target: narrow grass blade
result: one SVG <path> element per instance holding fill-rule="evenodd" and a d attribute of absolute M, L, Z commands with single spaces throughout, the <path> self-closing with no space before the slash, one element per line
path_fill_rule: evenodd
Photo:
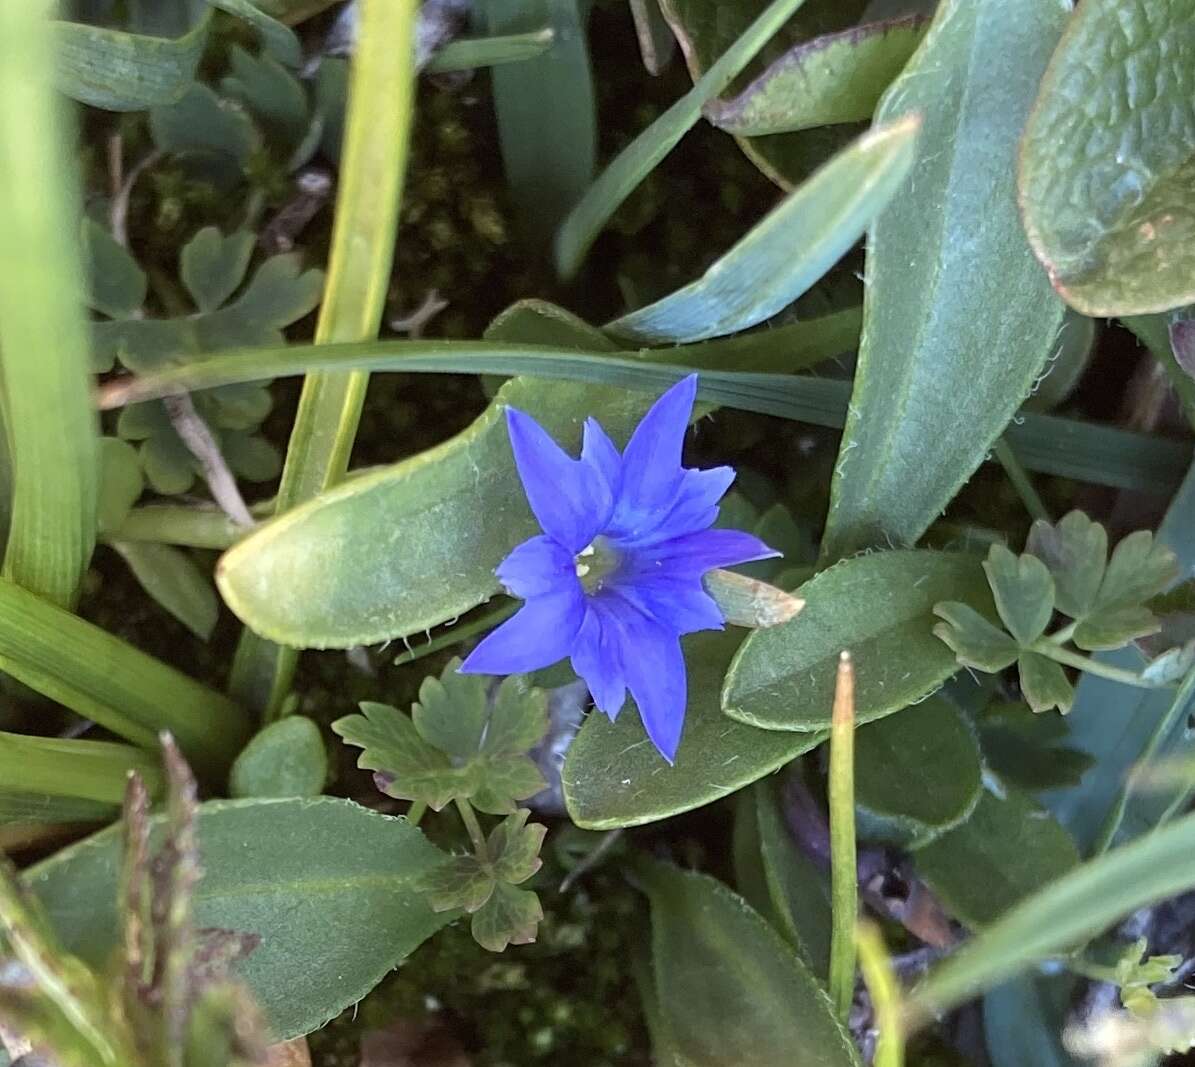
<path fill-rule="evenodd" d="M 97 425 L 89 393 L 89 355 L 82 301 L 82 275 L 75 233 L 79 207 L 69 146 L 67 114 L 55 96 L 52 26 L 47 16 L 53 5 L 45 0 L 5 0 L 0 6 L 0 245 L 0 380 L 13 479 L 12 520 L 2 573 L 61 605 L 71 604 L 94 545 L 99 467 Z"/>
<path fill-rule="evenodd" d="M 802 6 L 805 0 L 774 0 L 727 52 L 694 84 L 693 88 L 670 107 L 611 162 L 568 215 L 556 236 L 556 259 L 558 271 L 567 279 L 575 274 L 597 234 L 625 199 L 701 117 L 703 106 L 724 91 L 789 17 Z"/>
<path fill-rule="evenodd" d="M 99 741 L 32 736 L 0 732 L 0 778 L 8 791 L 120 804 L 123 798 L 129 773 L 135 770 L 142 778 L 152 795 L 158 793 L 161 782 L 160 762 L 153 753 L 129 745 Z"/>
<path fill-rule="evenodd" d="M 554 32 L 549 26 L 533 31 L 471 39 L 463 39 L 451 42 L 435 54 L 424 69 L 426 74 L 440 74 L 532 59 L 541 55 L 553 46 Z"/>
<path fill-rule="evenodd" d="M 776 355 L 771 340 L 784 332 L 791 360 L 802 328 L 817 328 L 816 321 L 726 340 L 649 352 L 583 353 L 546 346 L 474 341 L 402 341 L 234 350 L 158 374 L 112 384 L 101 393 L 101 407 L 108 409 L 186 389 L 214 388 L 218 385 L 351 367 L 380 372 L 522 375 L 658 392 L 695 370 L 700 371 L 699 398 L 710 403 L 835 428 L 843 427 L 852 388 L 848 380 L 706 369 L 734 361 L 715 358 L 718 351 L 742 350 L 746 366 L 774 364 Z M 1058 416 L 1024 412 L 1007 428 L 1005 436 L 1027 470 L 1113 487 L 1164 494 L 1174 491 L 1192 461 L 1191 444 Z M 828 344 L 819 336 L 815 356 L 828 357 L 840 351 L 844 335 L 836 326 Z"/>
<path fill-rule="evenodd" d="M 841 152 L 792 193 L 698 279 L 657 302 L 616 319 L 604 328 L 617 339 L 640 344 L 685 343 L 742 331 L 768 319 L 793 302 L 829 270 L 860 237 L 868 224 L 887 204 L 908 173 L 920 122 L 914 115 L 870 131 Z"/>
<path fill-rule="evenodd" d="M 244 711 L 226 697 L 136 649 L 112 635 L 5 580 L 0 580 L 0 668 L 35 690 L 143 748 L 156 749 L 158 732 L 168 729 L 197 769 L 211 777 L 224 772 L 248 735 L 248 721 Z"/>
<path fill-rule="evenodd" d="M 854 673 L 850 655 L 844 651 L 839 659 L 831 725 L 829 768 L 829 800 L 831 867 L 832 933 L 828 987 L 839 1019 L 846 1025 L 854 992 L 856 956 L 855 940 L 858 917 L 858 901 L 854 775 L 854 732 L 855 728 Z"/>
<path fill-rule="evenodd" d="M 904 1045 L 901 1014 L 901 993 L 888 952 L 879 929 L 869 922 L 862 922 L 857 926 L 856 940 L 861 969 L 873 1004 L 876 1025 L 879 1031 L 874 1060 L 875 1067 L 904 1067 Z"/>
<path fill-rule="evenodd" d="M 398 213 L 411 131 L 415 78 L 415 25 L 419 6 L 416 0 L 363 0 L 351 77 L 348 108 L 326 290 L 316 329 L 315 344 L 376 338 L 385 303 L 393 257 Z M 313 372 L 305 383 L 291 437 L 277 503 L 280 513 L 340 480 L 346 469 L 368 381 L 365 369 Z M 280 704 L 294 671 L 298 655 L 245 631 L 236 655 L 229 689 L 243 702 L 272 715 Z"/>
<path fill-rule="evenodd" d="M 1011 909 L 1004 917 L 983 931 L 938 968 L 910 998 L 907 1015 L 916 1022 L 947 1011 L 1054 954 L 1065 953 L 1130 912 L 1188 890 L 1195 884 L 1195 815 L 1189 815 L 1153 834 L 1082 865 Z"/>

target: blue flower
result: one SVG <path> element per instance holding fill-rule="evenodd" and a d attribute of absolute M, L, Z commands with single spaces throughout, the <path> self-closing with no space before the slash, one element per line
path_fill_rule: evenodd
<path fill-rule="evenodd" d="M 650 739 L 665 759 L 672 763 L 679 743 L 687 700 L 685 667 L 678 638 L 694 631 L 724 628 L 724 617 L 701 583 L 709 570 L 778 555 L 759 539 L 745 532 L 711 528 L 719 512 L 717 504 L 735 478 L 731 467 L 697 470 L 681 467 L 682 447 L 696 393 L 697 375 L 691 375 L 664 393 L 643 418 L 621 454 L 595 419 L 585 421 L 581 459 L 571 459 L 532 417 L 511 407 L 506 413 L 513 454 L 529 504 L 544 533 L 517 546 L 495 571 L 508 592 L 526 601 L 517 614 L 487 636 L 459 668 L 466 673 L 509 674 L 533 671 L 570 656 L 573 669 L 586 681 L 596 706 L 612 719 L 620 712 L 629 688 Z"/>

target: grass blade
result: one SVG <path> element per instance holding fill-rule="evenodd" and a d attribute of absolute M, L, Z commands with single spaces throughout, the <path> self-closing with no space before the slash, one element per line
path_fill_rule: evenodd
<path fill-rule="evenodd" d="M 326 289 L 315 335 L 316 345 L 376 338 L 384 308 L 393 256 L 399 206 L 410 138 L 415 80 L 415 26 L 418 9 L 417 0 L 364 0 L 351 78 L 345 136 Z M 345 473 L 368 381 L 368 371 L 360 369 L 316 371 L 305 382 L 290 442 L 277 503 L 279 514 L 337 482 Z M 241 701 L 272 715 L 280 704 L 294 671 L 298 655 L 246 631 L 236 654 L 229 688 Z"/>
<path fill-rule="evenodd" d="M 830 740 L 829 779 L 832 921 L 832 934 L 828 987 L 839 1019 L 845 1025 L 848 1019 L 854 991 L 856 955 L 856 931 L 858 920 L 858 889 L 855 820 L 854 755 L 855 710 L 854 705 L 854 673 L 849 653 L 842 652 L 838 664 Z"/>
<path fill-rule="evenodd" d="M 908 1001 L 909 1016 L 917 1022 L 944 1012 L 1054 954 L 1065 952 L 1134 910 L 1185 891 L 1195 884 L 1195 815 L 1189 815 L 1153 834 L 1082 865 L 1010 910 L 1005 917 L 983 931 L 934 972 Z"/>
<path fill-rule="evenodd" d="M 4 782 L 6 791 L 106 802 L 119 805 L 123 798 L 129 773 L 135 770 L 146 783 L 151 794 L 158 793 L 162 778 L 159 760 L 153 753 L 129 745 L 99 741 L 32 736 L 0 732 L 0 777 Z"/>
<path fill-rule="evenodd" d="M 671 150 L 702 115 L 702 106 L 724 91 L 789 17 L 801 7 L 805 0 L 775 0 L 731 47 L 694 85 L 692 89 L 671 106 L 617 156 L 589 188 L 564 221 L 556 236 L 556 259 L 558 271 L 567 279 L 575 274 L 597 234 L 615 211 L 644 178 Z"/>
<path fill-rule="evenodd" d="M 4 414 L 13 469 L 12 520 L 2 573 L 61 605 L 71 604 L 95 542 L 98 470 L 97 426 L 89 395 L 89 354 L 82 302 L 82 276 L 75 237 L 79 207 L 64 110 L 55 96 L 52 24 L 46 17 L 53 5 L 43 0 L 5 0 L 0 3 L 0 190 L 0 351 Z"/>
<path fill-rule="evenodd" d="M 920 119 L 912 116 L 870 131 L 847 147 L 792 193 L 698 279 L 657 302 L 616 319 L 604 328 L 616 338 L 642 344 L 691 342 L 742 331 L 770 318 L 803 294 L 837 262 L 860 237 L 871 219 L 886 206 L 910 169 Z"/>
<path fill-rule="evenodd" d="M 553 45 L 554 31 L 549 27 L 533 31 L 471 39 L 463 39 L 451 42 L 437 52 L 424 69 L 425 74 L 441 74 L 532 59 L 543 54 Z"/>
<path fill-rule="evenodd" d="M 49 603 L 9 581 L 0 580 L 0 668 L 35 690 L 143 748 L 156 749 L 158 732 L 170 729 L 184 752 L 198 769 L 212 777 L 225 771 L 248 735 L 248 721 L 242 709 L 222 695 L 140 651 L 103 630 Z"/>

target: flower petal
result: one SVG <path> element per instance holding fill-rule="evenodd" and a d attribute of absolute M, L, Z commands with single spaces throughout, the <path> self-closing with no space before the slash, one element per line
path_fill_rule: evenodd
<path fill-rule="evenodd" d="M 506 410 L 509 436 L 517 468 L 530 506 L 542 529 L 574 554 L 587 545 L 607 521 L 612 507 L 612 495 L 602 476 L 588 463 L 570 458 L 532 417 L 514 408 Z"/>
<path fill-rule="evenodd" d="M 601 426 L 594 418 L 587 418 L 583 430 L 582 460 L 600 473 L 611 491 L 612 499 L 617 496 L 622 477 L 622 458 L 617 448 Z"/>
<path fill-rule="evenodd" d="M 527 599 L 577 584 L 573 555 L 550 536 L 540 535 L 520 544 L 504 559 L 495 572 L 499 580 L 510 593 L 520 598 Z"/>
<path fill-rule="evenodd" d="M 627 576 L 627 582 L 634 581 L 635 574 L 664 575 L 677 578 L 700 577 L 710 570 L 782 555 L 755 536 L 744 531 L 721 529 L 708 529 L 668 540 L 636 551 L 630 555 L 633 569 Z"/>
<path fill-rule="evenodd" d="M 685 469 L 672 502 L 647 524 L 633 540 L 634 545 L 649 545 L 706 529 L 716 521 L 719 511 L 718 504 L 736 477 L 732 467 L 724 466 L 705 470 Z"/>
<path fill-rule="evenodd" d="M 590 600 L 580 629 L 574 643 L 571 659 L 573 669 L 586 682 L 595 705 L 613 721 L 625 703 L 626 689 L 618 637 L 617 620 L 601 609 L 594 600 Z"/>
<path fill-rule="evenodd" d="M 620 583 L 611 594 L 622 597 L 642 613 L 658 622 L 671 632 L 682 635 L 705 630 L 724 629 L 725 620 L 717 604 L 705 591 L 699 578 L 678 578 L 665 574 L 654 575 L 642 575 L 638 579 Z"/>
<path fill-rule="evenodd" d="M 471 653 L 458 670 L 462 673 L 476 673 L 502 675 L 528 672 L 550 665 L 569 654 L 584 617 L 584 599 L 579 584 L 529 599 L 517 614 L 490 633 Z"/>
<path fill-rule="evenodd" d="M 653 405 L 635 429 L 622 456 L 622 480 L 614 516 L 616 526 L 631 536 L 638 534 L 652 518 L 674 498 L 681 475 L 681 454 L 697 388 L 697 374 L 684 378 L 664 393 Z"/>
<path fill-rule="evenodd" d="M 648 736 L 665 760 L 673 763 L 682 732 L 687 701 L 687 682 L 685 665 L 678 638 L 641 615 L 628 628 L 629 645 L 623 648 L 624 668 L 628 686 L 635 701 Z"/>

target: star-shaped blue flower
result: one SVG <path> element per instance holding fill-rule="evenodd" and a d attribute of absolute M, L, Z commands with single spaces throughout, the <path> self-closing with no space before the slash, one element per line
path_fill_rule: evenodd
<path fill-rule="evenodd" d="M 508 592 L 526 601 L 519 612 L 485 638 L 460 667 L 462 672 L 493 674 L 523 673 L 545 667 L 566 656 L 587 684 L 596 706 L 613 719 L 622 707 L 629 688 L 650 739 L 670 763 L 679 745 L 687 699 L 686 672 L 678 638 L 694 631 L 724 628 L 724 617 L 701 583 L 709 570 L 779 555 L 756 537 L 745 532 L 711 528 L 719 513 L 718 503 L 736 476 L 730 466 L 698 471 L 681 467 L 682 447 L 696 393 L 697 375 L 691 375 L 664 393 L 643 418 L 621 454 L 595 419 L 585 421 L 581 459 L 570 458 L 532 417 L 514 408 L 506 409 L 510 441 L 528 502 L 544 533 L 517 546 L 495 571 Z"/>

